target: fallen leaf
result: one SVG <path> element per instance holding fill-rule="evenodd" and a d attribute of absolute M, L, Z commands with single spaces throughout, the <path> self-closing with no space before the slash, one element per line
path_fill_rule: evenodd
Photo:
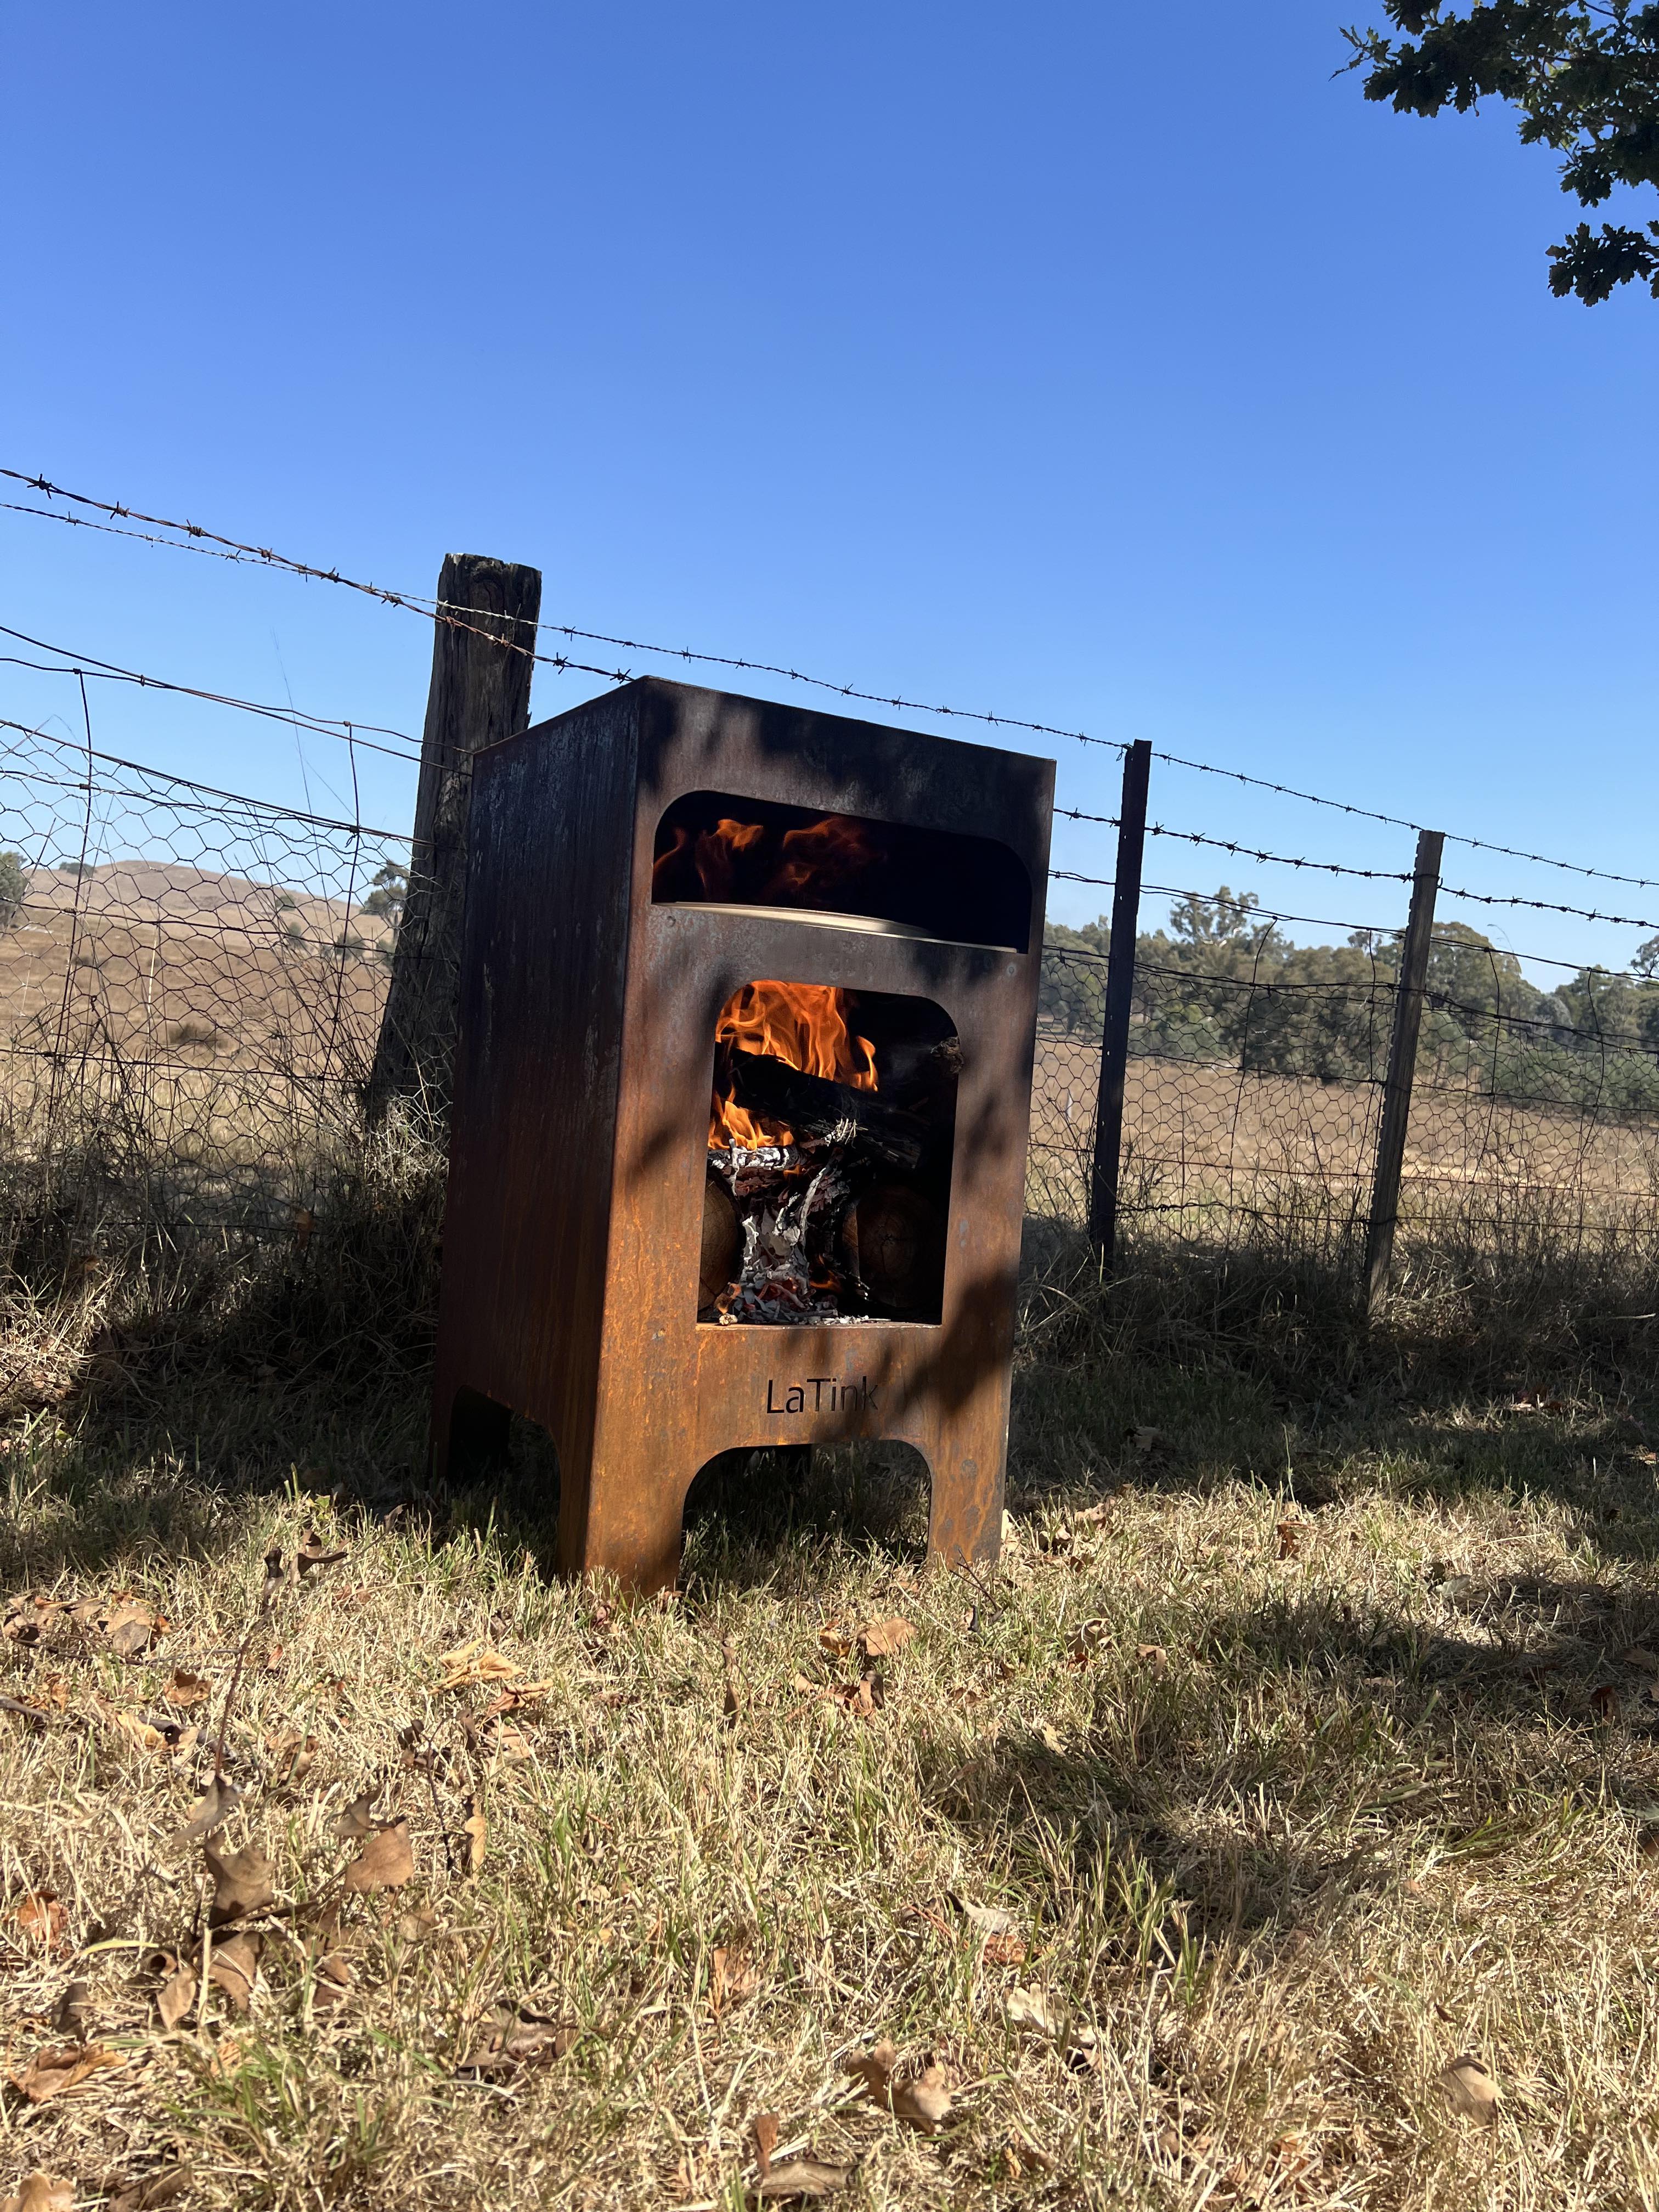
<path fill-rule="evenodd" d="M 210 1845 L 204 1846 L 204 1861 L 215 1883 L 215 1897 L 210 1917 L 213 1927 L 269 1909 L 275 1899 L 272 1862 L 255 1845 L 251 1844 L 233 1854 L 221 1856 Z"/>
<path fill-rule="evenodd" d="M 406 1818 L 373 1829 L 358 1856 L 345 1868 L 343 1878 L 345 1888 L 355 1893 L 364 1893 L 379 1889 L 400 1887 L 413 1876 L 415 1869 Z"/>
<path fill-rule="evenodd" d="M 309 1528 L 305 1531 L 296 1554 L 295 1565 L 301 1579 L 307 1579 L 330 1565 L 338 1563 L 348 1556 L 347 1547 L 329 1548 L 323 1539 L 314 1528 Z"/>
<path fill-rule="evenodd" d="M 105 2046 L 75 2045 L 37 2051 L 23 2072 L 8 2076 L 12 2086 L 32 2104 L 39 2106 L 57 2096 L 73 2091 L 98 2070 L 125 2063 L 120 2054 Z"/>
<path fill-rule="evenodd" d="M 1462 2054 L 1451 2060 L 1442 2070 L 1438 2078 L 1441 2090 L 1454 2113 L 1486 2125 L 1495 2121 L 1498 2100 L 1496 2085 L 1480 2058 L 1471 2054 Z"/>
<path fill-rule="evenodd" d="M 479 1732 L 479 1747 L 485 1757 L 518 1761 L 528 1760 L 532 1755 L 531 1741 L 521 1729 L 498 1717 L 489 1720 Z"/>
<path fill-rule="evenodd" d="M 1060 1754 L 1064 1753 L 1065 1745 L 1058 1732 L 1049 1722 L 1043 1721 L 1037 1723 L 1036 1732 L 1042 1741 L 1051 1753 Z"/>
<path fill-rule="evenodd" d="M 355 1976 L 349 1960 L 342 1951 L 333 1950 L 324 1954 L 317 1960 L 313 1996 L 313 2011 L 326 2015 L 337 2011 L 346 2002 L 355 1985 Z"/>
<path fill-rule="evenodd" d="M 820 1647 L 828 1656 L 843 1657 L 850 1655 L 856 1641 L 855 1632 L 841 1623 L 831 1623 L 819 1631 L 818 1640 Z"/>
<path fill-rule="evenodd" d="M 913 1623 L 902 1616 L 892 1616 L 866 1624 L 859 1631 L 858 1640 L 867 1660 L 877 1660 L 892 1657 L 907 1645 L 916 1632 Z"/>
<path fill-rule="evenodd" d="M 728 1724 L 735 1723 L 740 1712 L 743 1701 L 734 1643 L 729 1635 L 722 1638 L 720 1645 L 724 1673 L 722 1710 L 723 1717 Z"/>
<path fill-rule="evenodd" d="M 1022 1966 L 1028 1959 L 1028 1946 L 1024 1937 L 1016 1932 L 992 1936 L 986 1939 L 983 1948 L 983 1958 L 988 1964 L 1004 1966 Z"/>
<path fill-rule="evenodd" d="M 1164 1432 L 1153 1426 L 1141 1425 L 1132 1429 L 1129 1439 L 1135 1452 L 1144 1456 L 1158 1449 L 1165 1441 Z"/>
<path fill-rule="evenodd" d="M 53 1893 L 27 1893 L 11 1908 L 9 1917 L 22 1936 L 39 1945 L 48 1955 L 63 1942 L 68 1920 L 67 1911 Z"/>
<path fill-rule="evenodd" d="M 760 2200 L 770 2202 L 821 2199 L 840 2192 L 848 2185 L 854 2169 L 806 2156 L 783 2160 L 763 2173 L 750 2193 Z"/>
<path fill-rule="evenodd" d="M 1618 1689 L 1610 1683 L 1601 1683 L 1592 1689 L 1589 1700 L 1599 1721 L 1607 1722 L 1615 1717 L 1619 1711 L 1620 1702 Z"/>
<path fill-rule="evenodd" d="M 261 1947 L 259 1938 L 252 1933 L 240 1932 L 213 1944 L 209 1971 L 210 1982 L 224 1990 L 238 2014 L 246 2014 L 249 2009 Z"/>
<path fill-rule="evenodd" d="M 264 1746 L 271 1759 L 270 1781 L 278 1787 L 295 1788 L 304 1778 L 314 1759 L 319 1747 L 316 1736 L 307 1736 L 291 1724 L 286 1724 L 279 1729 L 264 1735 Z"/>
<path fill-rule="evenodd" d="M 1084 1622 L 1073 1632 L 1067 1646 L 1068 1663 L 1075 1668 L 1088 1664 L 1109 1634 L 1109 1625 L 1104 1619 L 1091 1619 Z"/>
<path fill-rule="evenodd" d="M 281 1546 L 273 1542 L 264 1556 L 264 1575 L 259 1599 L 259 1610 L 262 1613 L 270 1610 L 290 1579 Z"/>
<path fill-rule="evenodd" d="M 210 1698 L 213 1686 L 207 1678 L 180 1668 L 174 1669 L 167 1685 L 161 1693 L 161 1700 L 179 1710 L 189 1710 Z"/>
<path fill-rule="evenodd" d="M 1659 1673 L 1659 1657 L 1643 1646 L 1632 1646 L 1621 1654 L 1621 1662 L 1626 1666 L 1654 1673 Z"/>
<path fill-rule="evenodd" d="M 373 1817 L 373 1808 L 383 1785 L 376 1784 L 363 1792 L 343 1809 L 334 1823 L 333 1833 L 339 1840 L 361 1840 L 375 1833 L 377 1824 Z"/>
<path fill-rule="evenodd" d="M 162 1732 L 136 1712 L 112 1708 L 105 1701 L 100 1700 L 106 1717 L 119 1735 L 141 1753 L 151 1755 L 167 1749 L 167 1741 Z"/>
<path fill-rule="evenodd" d="M 1138 1662 L 1149 1668 L 1155 1676 L 1162 1677 L 1167 1671 L 1169 1662 L 1166 1647 L 1152 1644 L 1140 1644 L 1136 1647 L 1136 1657 Z"/>
<path fill-rule="evenodd" d="M 174 1832 L 171 1839 L 174 1845 L 204 1839 L 222 1824 L 241 1802 L 241 1791 L 221 1775 L 211 1777 L 185 1824 Z"/>
<path fill-rule="evenodd" d="M 117 1656 L 128 1662 L 140 1658 L 165 1632 L 164 1626 L 147 1607 L 132 1601 L 118 1605 L 111 1610 L 105 1621 L 105 1631 L 108 1642 Z"/>
<path fill-rule="evenodd" d="M 1006 2002 L 1006 2017 L 1013 2026 L 1028 2029 L 1056 2041 L 1060 2039 L 1064 2027 L 1064 2018 L 1046 1995 L 1034 1988 L 1017 1987 L 1009 1991 Z"/>
<path fill-rule="evenodd" d="M 764 2179 L 769 2169 L 780 2132 L 779 2117 L 775 2112 L 765 2112 L 757 2115 L 752 2124 L 756 2141 L 757 2162 L 761 2177 Z"/>
<path fill-rule="evenodd" d="M 74 2196 L 74 2183 L 56 2180 L 39 2168 L 25 2177 L 17 2193 L 0 2200 L 0 2212 L 71 2212 Z"/>
<path fill-rule="evenodd" d="M 198 1986 L 197 1974 L 191 1966 L 179 1964 L 165 1979 L 155 1997 L 157 2013 L 164 2030 L 170 2032 L 187 2015 L 195 2002 Z"/>
<path fill-rule="evenodd" d="M 83 1978 L 76 1978 L 68 1983 L 59 1996 L 52 2014 L 52 2027 L 58 2033 L 75 2035 L 84 2042 L 86 2039 L 87 2024 L 91 2014 L 90 1983 Z"/>
<path fill-rule="evenodd" d="M 726 2005 L 752 1996 L 758 1987 L 759 1977 L 742 1945 L 717 1947 L 713 1952 L 709 1996 L 710 2009 L 718 2016 Z"/>
<path fill-rule="evenodd" d="M 895 2077 L 898 2055 L 890 2039 L 884 2039 L 868 2051 L 845 2062 L 846 2075 L 862 2080 L 866 2094 L 891 2111 L 896 2117 L 928 2133 L 936 2132 L 952 2106 L 944 2067 L 932 2063 L 914 2080 L 897 2081 Z"/>
<path fill-rule="evenodd" d="M 462 1831 L 467 1840 L 468 1871 L 476 1875 L 481 1869 L 486 1854 L 488 1836 L 487 1822 L 480 1796 L 475 1792 L 469 1794 L 466 1801 L 467 1811 L 462 1824 Z"/>
<path fill-rule="evenodd" d="M 486 2030 L 461 2065 L 459 2071 L 483 2075 L 501 2075 L 529 2063 L 544 2063 L 564 2057 L 574 2045 L 578 2032 L 568 2023 L 553 2021 L 541 2016 L 520 2014 L 507 2004 L 498 2005 Z"/>
<path fill-rule="evenodd" d="M 174 2204 L 185 2192 L 194 2178 L 191 2167 L 175 2165 L 149 2176 L 120 2185 L 118 2193 L 110 2198 L 106 2212 L 161 2212 L 161 2208 Z"/>
<path fill-rule="evenodd" d="M 480 1639 L 469 1640 L 441 1657 L 439 1663 L 445 1670 L 445 1678 L 439 1686 L 447 1691 L 491 1681 L 507 1681 L 523 1672 L 517 1663 L 484 1645 Z"/>
<path fill-rule="evenodd" d="M 916 2079 L 894 2083 L 890 2092 L 890 2106 L 896 2117 L 925 2132 L 936 2134 L 951 2112 L 952 2100 L 945 2069 L 937 2063 L 930 2063 Z"/>
<path fill-rule="evenodd" d="M 1016 1926 L 1015 1916 L 1005 1909 L 975 1905 L 958 1898 L 954 1900 L 963 1915 L 975 1929 L 988 1936 L 1005 1934 Z"/>
<path fill-rule="evenodd" d="M 1285 1520 L 1275 1524 L 1279 1545 L 1279 1557 L 1282 1559 L 1299 1557 L 1303 1524 L 1294 1520 Z"/>

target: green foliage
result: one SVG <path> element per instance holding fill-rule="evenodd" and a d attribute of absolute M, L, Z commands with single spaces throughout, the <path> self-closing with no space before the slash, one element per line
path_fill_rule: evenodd
<path fill-rule="evenodd" d="M 388 921 L 394 932 L 400 923 L 407 900 L 408 886 L 407 871 L 394 863 L 388 862 L 382 866 L 373 879 L 373 888 L 363 902 L 363 912 Z"/>
<path fill-rule="evenodd" d="M 1520 111 L 1522 142 L 1547 144 L 1564 155 L 1561 187 L 1588 208 L 1601 204 L 1617 188 L 1659 185 L 1659 4 L 1634 4 L 1634 0 L 1473 0 L 1466 9 L 1413 0 L 1386 0 L 1385 14 L 1401 40 L 1376 29 L 1344 31 L 1369 100 L 1390 101 L 1396 112 L 1431 118 L 1446 106 L 1467 112 L 1484 96 L 1505 100 Z M 1643 228 L 1603 223 L 1598 234 L 1583 222 L 1550 252 L 1552 290 L 1595 305 L 1626 282 L 1643 281 L 1659 299 L 1659 222 Z"/>
<path fill-rule="evenodd" d="M 0 851 L 0 929 L 9 929 L 17 922 L 24 911 L 29 878 L 21 856 L 14 850 Z"/>
<path fill-rule="evenodd" d="M 1133 1054 L 1343 1083 L 1377 1080 L 1386 1073 L 1401 939 L 1355 933 L 1346 945 L 1294 945 L 1281 939 L 1251 897 L 1221 886 L 1212 899 L 1189 895 L 1173 908 L 1168 927 L 1138 936 L 1129 1050 Z M 1633 974 L 1586 968 L 1550 993 L 1528 982 L 1516 958 L 1464 923 L 1437 923 L 1429 959 L 1418 1064 L 1419 1079 L 1602 1116 L 1659 1113 L 1659 965 L 1638 954 Z M 1102 1032 L 1108 927 L 1104 918 L 1079 930 L 1051 925 L 1042 969 L 1039 1015 L 1048 1025 L 1093 1039 Z"/>

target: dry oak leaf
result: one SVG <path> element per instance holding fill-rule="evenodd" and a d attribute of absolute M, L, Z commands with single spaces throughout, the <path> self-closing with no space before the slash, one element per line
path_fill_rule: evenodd
<path fill-rule="evenodd" d="M 245 2014 L 249 2010 L 261 1947 L 258 1936 L 242 1931 L 213 1945 L 209 1972 L 210 1981 L 226 1993 L 238 2014 Z"/>
<path fill-rule="evenodd" d="M 377 1824 L 373 1817 L 373 1808 L 380 1793 L 381 1785 L 376 1784 L 361 1794 L 343 1810 L 335 1821 L 333 1832 L 337 1839 L 357 1841 L 366 1838 L 376 1832 Z"/>
<path fill-rule="evenodd" d="M 342 1951 L 333 1950 L 325 1954 L 317 1960 L 313 2002 L 314 2012 L 326 2014 L 335 2012 L 347 2001 L 355 1984 L 355 1976 L 349 1960 Z"/>
<path fill-rule="evenodd" d="M 43 2050 L 36 2053 L 21 2073 L 9 2075 L 11 2085 L 32 2104 L 39 2106 L 58 2095 L 71 2092 L 101 2069 L 121 2066 L 125 2063 L 119 2053 L 102 2045 L 74 2045 Z"/>
<path fill-rule="evenodd" d="M 439 1662 L 445 1671 L 445 1678 L 440 1686 L 442 1690 L 452 1690 L 487 1682 L 512 1680 L 523 1672 L 520 1665 L 485 1645 L 481 1639 L 471 1639 L 441 1656 Z"/>
<path fill-rule="evenodd" d="M 763 2112 L 756 2116 L 752 2123 L 756 2142 L 757 2163 L 761 2177 L 764 2178 L 769 2169 L 780 2132 L 779 2116 L 774 2112 Z"/>
<path fill-rule="evenodd" d="M 916 2079 L 902 2081 L 894 2080 L 898 2054 L 890 2039 L 884 2039 L 868 2051 L 847 2062 L 844 2069 L 849 2076 L 862 2079 L 866 2093 L 891 2111 L 895 2117 L 927 2133 L 936 2132 L 950 2112 L 952 2101 L 944 2067 L 931 2063 Z"/>
<path fill-rule="evenodd" d="M 374 1828 L 356 1857 L 345 1868 L 343 1879 L 346 1889 L 356 1894 L 400 1887 L 413 1876 L 415 1869 L 406 1818 Z"/>
<path fill-rule="evenodd" d="M 73 2034 L 83 2041 L 87 2039 L 88 2024 L 93 2011 L 90 1997 L 90 1983 L 83 1978 L 70 1979 L 61 1992 L 52 2014 L 52 2027 L 59 2034 Z"/>
<path fill-rule="evenodd" d="M 118 1656 L 130 1662 L 138 1659 L 166 1633 L 167 1622 L 153 1614 L 149 1608 L 137 1602 L 125 1602 L 112 1607 L 104 1623 L 106 1638 Z"/>
<path fill-rule="evenodd" d="M 269 1910 L 274 1900 L 273 1865 L 267 1856 L 255 1845 L 251 1844 L 234 1853 L 222 1856 L 210 1845 L 204 1846 L 204 1861 L 215 1883 L 215 1897 L 210 1917 L 210 1924 L 216 1927 L 238 1918 Z"/>
<path fill-rule="evenodd" d="M 858 1641 L 867 1660 L 891 1658 L 913 1638 L 916 1632 L 913 1623 L 902 1616 L 893 1616 L 865 1624 L 859 1631 Z"/>
<path fill-rule="evenodd" d="M 578 2031 L 568 2022 L 556 2022 L 540 2015 L 520 2015 L 508 2004 L 497 2005 L 486 2028 L 458 2070 L 483 2075 L 507 2075 L 522 2065 L 562 2058 L 575 2044 Z"/>
<path fill-rule="evenodd" d="M 52 1892 L 27 1893 L 11 1909 L 8 1916 L 23 1936 L 37 1944 L 48 1954 L 63 1942 L 68 1922 L 68 1911 Z"/>
<path fill-rule="evenodd" d="M 57 2180 L 38 2168 L 23 2179 L 17 2192 L 0 2200 L 0 2212 L 71 2212 L 74 2196 L 74 2183 Z"/>
<path fill-rule="evenodd" d="M 177 1965 L 163 1982 L 155 1996 L 157 2014 L 164 2031 L 170 2032 L 187 2015 L 195 2002 L 198 1990 L 198 1978 L 192 1966 Z"/>
<path fill-rule="evenodd" d="M 717 1947 L 713 1952 L 709 1999 L 711 2010 L 717 2015 L 727 2003 L 743 2001 L 755 1993 L 759 1985 L 759 1975 L 742 1945 Z"/>
<path fill-rule="evenodd" d="M 270 1779 L 275 1785 L 293 1788 L 303 1780 L 315 1758 L 319 1747 L 316 1736 L 307 1736 L 291 1724 L 284 1724 L 280 1729 L 265 1733 L 264 1746 L 271 1759 Z"/>
<path fill-rule="evenodd" d="M 167 1683 L 161 1693 L 161 1701 L 179 1710 L 188 1710 L 209 1698 L 212 1692 L 212 1685 L 209 1679 L 182 1668 L 175 1668 Z"/>
<path fill-rule="evenodd" d="M 818 1641 L 821 1650 L 829 1656 L 843 1657 L 850 1655 L 856 1639 L 854 1632 L 842 1624 L 832 1622 L 818 1632 Z"/>
<path fill-rule="evenodd" d="M 805 2155 L 786 2160 L 765 2170 L 749 2194 L 764 2203 L 822 2199 L 841 2192 L 849 2183 L 854 2169 Z"/>
<path fill-rule="evenodd" d="M 469 1872 L 476 1875 L 481 1869 L 487 1851 L 488 1829 L 481 1797 L 475 1791 L 468 1795 L 466 1801 L 466 1814 L 462 1824 L 462 1832 L 466 1839 L 467 1864 Z"/>
<path fill-rule="evenodd" d="M 160 2212 L 160 2208 L 173 2205 L 185 2194 L 193 2179 L 192 2169 L 184 2166 L 173 2166 L 145 2178 L 125 2184 L 110 2200 L 106 2212 Z"/>
<path fill-rule="evenodd" d="M 190 1819 L 173 1835 L 171 1841 L 176 1845 L 204 1839 L 223 1823 L 241 1802 L 241 1791 L 219 1774 L 210 1778 L 203 1794 L 193 1807 Z"/>
<path fill-rule="evenodd" d="M 1496 2084 L 1479 2057 L 1467 2053 L 1455 2057 L 1442 2069 L 1438 2078 L 1440 2089 L 1452 2112 L 1459 2117 L 1468 2118 L 1480 2124 L 1489 2124 L 1496 2121 L 1498 2097 Z"/>
<path fill-rule="evenodd" d="M 1287 1559 L 1299 1557 L 1304 1523 L 1295 1520 L 1285 1520 L 1276 1523 L 1279 1559 Z"/>
<path fill-rule="evenodd" d="M 339 1562 L 348 1556 L 347 1547 L 329 1548 L 325 1540 L 313 1528 L 307 1528 L 303 1535 L 296 1554 L 295 1565 L 301 1579 L 307 1578 L 325 1567 Z"/>

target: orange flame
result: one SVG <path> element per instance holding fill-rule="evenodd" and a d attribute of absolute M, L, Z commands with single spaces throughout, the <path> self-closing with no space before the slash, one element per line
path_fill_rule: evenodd
<path fill-rule="evenodd" d="M 742 1049 L 773 1057 L 802 1072 L 841 1082 L 855 1089 L 874 1091 L 878 1086 L 872 1046 L 867 1039 L 850 1034 L 846 1017 L 845 994 L 838 988 L 769 980 L 747 982 L 722 1009 L 716 1026 L 716 1043 L 729 1042 Z M 793 1131 L 781 1123 L 754 1116 L 717 1091 L 714 1096 L 708 1142 L 710 1148 L 730 1146 L 749 1148 L 793 1143 Z"/>

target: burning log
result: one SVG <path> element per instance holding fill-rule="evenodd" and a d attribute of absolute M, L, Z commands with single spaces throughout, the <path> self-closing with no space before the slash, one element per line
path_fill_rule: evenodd
<path fill-rule="evenodd" d="M 737 1275 L 744 1241 L 737 1207 L 726 1185 L 711 1175 L 705 1177 L 702 1216 L 699 1297 L 699 1310 L 711 1307 Z"/>
<path fill-rule="evenodd" d="M 847 1242 L 855 1254 L 857 1270 L 874 1302 L 896 1315 L 937 1307 L 942 1296 L 945 1224 L 938 1208 L 920 1192 L 906 1185 L 884 1182 L 860 1196 L 850 1212 Z"/>
<path fill-rule="evenodd" d="M 925 1128 L 914 1115 L 884 1103 L 873 1094 L 826 1078 L 807 1074 L 775 1058 L 722 1046 L 717 1062 L 717 1087 L 726 1086 L 734 1101 L 751 1114 L 788 1125 L 798 1135 L 858 1142 L 872 1154 L 896 1167 L 913 1170 L 921 1159 Z"/>

